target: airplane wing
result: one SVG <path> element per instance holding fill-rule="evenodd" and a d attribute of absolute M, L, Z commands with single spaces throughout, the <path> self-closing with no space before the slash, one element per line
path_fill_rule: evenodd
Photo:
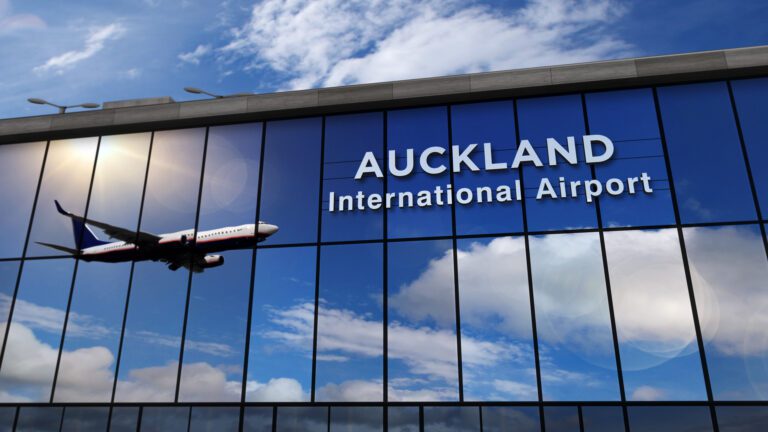
<path fill-rule="evenodd" d="M 58 212 L 74 220 L 94 226 L 104 231 L 110 237 L 128 243 L 132 243 L 141 246 L 149 246 L 157 244 L 161 237 L 145 232 L 138 232 L 131 230 L 86 218 L 68 212 L 62 208 L 58 201 L 55 202 Z"/>
<path fill-rule="evenodd" d="M 196 273 L 201 273 L 204 269 L 205 260 L 204 259 L 205 255 L 198 253 L 194 254 L 188 253 L 182 253 L 180 254 L 174 255 L 162 258 L 160 261 L 168 265 L 168 268 L 173 271 L 183 267 Z"/>

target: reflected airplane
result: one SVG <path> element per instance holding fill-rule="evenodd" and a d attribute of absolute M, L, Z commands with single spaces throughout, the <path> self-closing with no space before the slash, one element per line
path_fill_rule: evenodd
<path fill-rule="evenodd" d="M 209 255 L 209 253 L 238 249 L 247 249 L 278 231 L 278 227 L 261 221 L 257 224 L 248 224 L 197 232 L 196 238 L 194 229 L 162 234 L 154 234 L 122 228 L 76 215 L 65 211 L 58 201 L 54 201 L 58 212 L 72 220 L 73 232 L 77 249 L 43 242 L 35 242 L 41 245 L 69 253 L 85 261 L 112 262 L 141 261 L 160 261 L 166 263 L 169 269 L 174 271 L 183 266 L 197 273 L 205 269 L 223 265 L 224 257 L 220 255 Z M 94 234 L 89 225 L 99 228 L 111 238 L 119 240 L 115 242 L 102 241 Z"/>

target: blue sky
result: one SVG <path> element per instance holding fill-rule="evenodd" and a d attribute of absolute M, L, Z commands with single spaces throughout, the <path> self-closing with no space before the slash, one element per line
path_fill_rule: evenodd
<path fill-rule="evenodd" d="M 267 92 L 440 75 L 745 46 L 768 44 L 768 4 L 758 0 L 727 1 L 697 0 L 631 2 L 622 0 L 420 1 L 267 0 L 260 2 L 241 0 L 144 0 L 97 2 L 77 0 L 67 2 L 0 0 L 0 85 L 0 118 L 47 114 L 51 109 L 28 104 L 27 97 L 42 97 L 61 104 L 169 95 L 180 101 L 196 98 L 182 91 L 183 86 L 199 86 L 219 93 Z"/>

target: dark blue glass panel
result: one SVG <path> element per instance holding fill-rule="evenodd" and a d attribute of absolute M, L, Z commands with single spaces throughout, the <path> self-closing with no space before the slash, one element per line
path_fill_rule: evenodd
<path fill-rule="evenodd" d="M 85 407 L 69 406 L 65 409 L 63 421 L 60 432 L 101 432 L 106 431 L 109 417 L 109 407 Z"/>
<path fill-rule="evenodd" d="M 272 432 L 273 412 L 273 408 L 269 407 L 247 407 L 244 412 L 243 425 L 243 432 Z"/>
<path fill-rule="evenodd" d="M 331 413 L 330 432 L 381 432 L 383 429 L 383 407 L 331 407 Z"/>
<path fill-rule="evenodd" d="M 384 156 L 383 131 L 384 114 L 380 112 L 326 117 L 324 152 L 322 236 L 322 241 L 335 241 L 377 239 L 383 238 L 383 208 L 361 210 L 357 209 L 357 198 L 355 198 L 355 206 L 352 210 L 339 211 L 339 197 L 345 195 L 356 196 L 359 190 L 367 197 L 371 194 L 384 194 L 384 179 L 368 173 L 362 178 L 356 181 L 355 176 L 366 152 L 372 152 L 382 172 L 386 172 L 386 160 Z M 334 204 L 334 212 L 329 212 L 329 196 L 331 192 L 336 198 Z"/>
<path fill-rule="evenodd" d="M 518 407 L 488 406 L 482 408 L 483 432 L 504 432 L 508 431 L 523 432 L 537 432 L 541 431 L 539 409 L 536 407 Z"/>
<path fill-rule="evenodd" d="M 266 131 L 260 211 L 260 220 L 279 226 L 280 230 L 266 241 L 270 244 L 280 244 L 313 242 L 317 241 L 318 198 L 320 183 L 320 161 L 322 120 L 318 118 L 305 118 L 301 119 L 268 122 Z"/>
<path fill-rule="evenodd" d="M 20 407 L 15 432 L 59 432 L 61 426 L 63 411 L 63 407 Z"/>
<path fill-rule="evenodd" d="M 16 414 L 16 407 L 2 407 L 0 410 L 0 432 L 12 432 Z"/>
<path fill-rule="evenodd" d="M 0 226 L 4 227 L 5 232 L 0 242 L 0 258 L 21 257 L 29 224 L 29 220 L 42 165 L 46 142 L 41 142 L 0 146 L 0 202 L 6 203 L 0 215 Z"/>
<path fill-rule="evenodd" d="M 391 401 L 426 401 L 445 400 L 454 401 L 458 399 L 458 365 L 454 298 L 455 290 L 453 275 L 453 254 L 451 240 L 406 242 L 389 243 L 388 248 L 388 378 L 388 396 Z M 482 356 L 494 355 L 487 347 L 478 347 Z"/>
<path fill-rule="evenodd" d="M 267 401 L 285 402 L 308 401 L 310 397 L 314 324 L 316 247 L 291 248 L 261 249 L 257 250 L 253 299 L 251 337 L 247 378 L 246 400 L 258 402 Z"/>
<path fill-rule="evenodd" d="M 559 177 L 564 177 L 565 182 L 591 180 L 591 170 L 584 160 L 582 137 L 586 132 L 580 95 L 563 96 L 523 99 L 518 102 L 518 123 L 521 139 L 530 141 L 544 166 L 538 168 L 531 162 L 521 164 L 524 180 L 527 216 L 529 230 L 538 231 L 597 227 L 595 204 L 587 203 L 581 187 L 577 197 L 555 199 L 544 196 L 538 201 L 536 198 L 542 179 L 547 178 L 557 188 Z M 566 146 L 566 138 L 570 136 L 575 137 L 578 157 L 578 165 L 570 165 L 559 157 L 557 166 L 549 166 L 547 155 L 547 138 L 555 138 L 561 145 Z"/>
<path fill-rule="evenodd" d="M 144 407 L 142 413 L 140 429 L 141 432 L 188 432 L 190 409 L 189 407 Z"/>
<path fill-rule="evenodd" d="M 434 192 L 437 186 L 443 190 L 443 204 L 447 203 L 445 199 L 447 187 L 450 183 L 448 145 L 447 107 L 432 107 L 392 111 L 388 113 L 387 136 L 388 156 L 393 150 L 397 156 L 397 167 L 403 170 L 406 166 L 407 158 L 406 149 L 413 149 L 413 171 L 409 176 L 397 177 L 388 173 L 388 193 L 410 192 L 413 196 L 413 207 L 398 208 L 400 195 L 395 196 L 388 214 L 388 238 L 396 238 L 451 235 L 451 210 L 449 205 L 437 205 L 436 198 L 432 200 L 432 206 L 421 207 L 417 206 L 417 193 L 422 190 Z M 446 150 L 443 155 L 433 155 L 428 162 L 434 167 L 444 164 L 446 168 L 441 174 L 433 175 L 428 174 L 421 169 L 419 162 L 422 151 L 430 147 L 440 147 Z M 404 197 L 404 205 L 409 203 Z"/>
<path fill-rule="evenodd" d="M 502 237 L 494 239 L 474 239 L 460 240 L 457 245 L 458 270 L 461 314 L 461 333 L 463 352 L 463 379 L 465 400 L 514 400 L 533 401 L 538 400 L 533 348 L 529 292 L 524 238 L 518 237 Z"/>
<path fill-rule="evenodd" d="M 471 154 L 471 158 L 480 171 L 470 171 L 466 166 L 462 166 L 462 170 L 454 175 L 454 189 L 471 188 L 478 196 L 477 187 L 490 187 L 494 197 L 498 186 L 504 185 L 515 191 L 515 181 L 519 179 L 519 170 L 506 169 L 489 171 L 485 170 L 484 144 L 491 143 L 493 150 L 493 161 L 509 161 L 515 155 L 516 147 L 514 104 L 511 100 L 452 106 L 452 144 L 463 150 L 472 144 L 477 144 L 477 149 Z M 456 206 L 456 222 L 458 234 L 481 234 L 523 231 L 521 202 L 516 200 L 509 202 L 476 203 Z"/>
<path fill-rule="evenodd" d="M 760 432 L 768 430 L 768 409 L 763 406 L 720 406 L 716 408 L 717 420 L 720 432 Z"/>
<path fill-rule="evenodd" d="M 328 411 L 328 407 L 279 407 L 277 412 L 276 427 L 276 431 L 281 432 L 327 432 Z"/>
<path fill-rule="evenodd" d="M 582 406 L 582 419 L 584 428 L 584 432 L 624 432 L 625 428 L 623 412 L 622 408 L 618 406 Z"/>
<path fill-rule="evenodd" d="M 236 432 L 239 430 L 240 407 L 193 407 L 192 409 L 189 428 L 189 432 L 225 432 L 229 431 Z"/>
<path fill-rule="evenodd" d="M 765 363 L 765 357 L 768 352 L 768 342 L 764 336 L 765 304 L 768 300 L 768 267 L 762 235 L 758 226 L 740 226 L 684 229 L 684 235 L 706 354 L 713 394 L 716 400 L 768 400 L 768 370 Z"/>
<path fill-rule="evenodd" d="M 768 170 L 764 168 L 768 165 L 768 147 L 766 139 L 768 135 L 768 122 L 766 122 L 766 112 L 768 112 L 768 78 L 732 81 L 732 87 L 750 165 L 754 183 L 757 193 L 763 219 L 768 219 Z"/>
<path fill-rule="evenodd" d="M 388 432 L 420 432 L 419 408 L 414 406 L 391 406 L 387 409 L 388 421 Z"/>
<path fill-rule="evenodd" d="M 641 406 L 628 408 L 629 429 L 633 432 L 670 432 L 691 431 L 702 432 L 713 431 L 710 413 L 708 408 L 703 406 L 680 406 L 658 407 L 648 407 Z"/>
<path fill-rule="evenodd" d="M 545 430 L 549 432 L 576 432 L 580 431 L 580 425 L 577 406 L 553 406 L 544 408 L 544 418 Z"/>
<path fill-rule="evenodd" d="M 112 409 L 109 432 L 136 432 L 138 424 L 139 407 L 121 406 L 117 406 Z"/>
<path fill-rule="evenodd" d="M 614 143 L 615 152 L 612 158 L 605 162 L 595 165 L 596 177 L 604 182 L 611 178 L 618 178 L 624 181 L 627 186 L 624 193 L 614 196 L 603 194 L 600 199 L 600 209 L 604 227 L 625 226 L 644 226 L 674 224 L 675 221 L 663 149 L 653 97 L 652 89 L 638 89 L 586 94 L 586 100 L 590 132 L 606 136 Z M 641 181 L 635 185 L 635 194 L 629 194 L 627 179 L 639 177 L 645 172 L 650 178 L 649 184 L 653 192 L 646 193 Z"/>
<path fill-rule="evenodd" d="M 605 233 L 605 243 L 626 395 L 629 401 L 705 400 L 706 395 L 690 301 L 678 235 L 675 229 L 666 230 L 616 231 Z"/>
<path fill-rule="evenodd" d="M 726 83 L 722 82 L 663 87 L 658 89 L 659 101 L 682 223 L 718 222 L 756 219 L 756 214 Z"/>
<path fill-rule="evenodd" d="M 383 296 L 383 247 L 380 243 L 351 245 L 329 246 L 321 248 L 317 357 L 316 401 L 383 401 L 383 306 L 381 300 Z"/>
<path fill-rule="evenodd" d="M 424 408 L 424 432 L 468 432 L 475 431 L 480 432 L 480 408 L 475 406 L 459 407 L 436 407 L 428 406 Z"/>

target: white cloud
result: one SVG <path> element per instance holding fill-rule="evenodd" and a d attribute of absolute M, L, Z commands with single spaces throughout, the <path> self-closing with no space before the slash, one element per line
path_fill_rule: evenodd
<path fill-rule="evenodd" d="M 33 14 L 13 14 L 10 2 L 10 0 L 0 0 L 0 35 L 7 34 L 20 30 L 35 29 L 42 29 L 47 27 L 47 26 L 44 20 L 38 16 Z"/>
<path fill-rule="evenodd" d="M 200 59 L 211 51 L 211 45 L 198 45 L 195 50 L 188 52 L 179 54 L 178 57 L 183 62 L 197 65 L 200 63 Z"/>
<path fill-rule="evenodd" d="M 649 386 L 641 386 L 634 390 L 629 399 L 633 401 L 654 401 L 663 400 L 665 396 L 666 392 L 661 389 Z"/>
<path fill-rule="evenodd" d="M 50 71 L 61 73 L 65 70 L 72 67 L 78 63 L 95 55 L 103 49 L 107 41 L 119 39 L 125 34 L 126 30 L 124 26 L 118 23 L 113 23 L 93 30 L 86 39 L 84 45 L 81 49 L 68 51 L 49 59 L 42 65 L 33 68 L 33 72 L 42 73 Z"/>
<path fill-rule="evenodd" d="M 233 30 L 232 40 L 220 50 L 227 57 L 246 60 L 248 68 L 269 68 L 288 77 L 287 87 L 294 89 L 492 70 L 588 61 L 631 54 L 629 45 L 612 34 L 608 28 L 626 9 L 614 0 L 530 0 L 522 7 L 513 11 L 500 11 L 487 7 L 455 1 L 373 0 L 297 0 L 293 1 L 267 0 L 254 6 L 248 23 Z"/>

